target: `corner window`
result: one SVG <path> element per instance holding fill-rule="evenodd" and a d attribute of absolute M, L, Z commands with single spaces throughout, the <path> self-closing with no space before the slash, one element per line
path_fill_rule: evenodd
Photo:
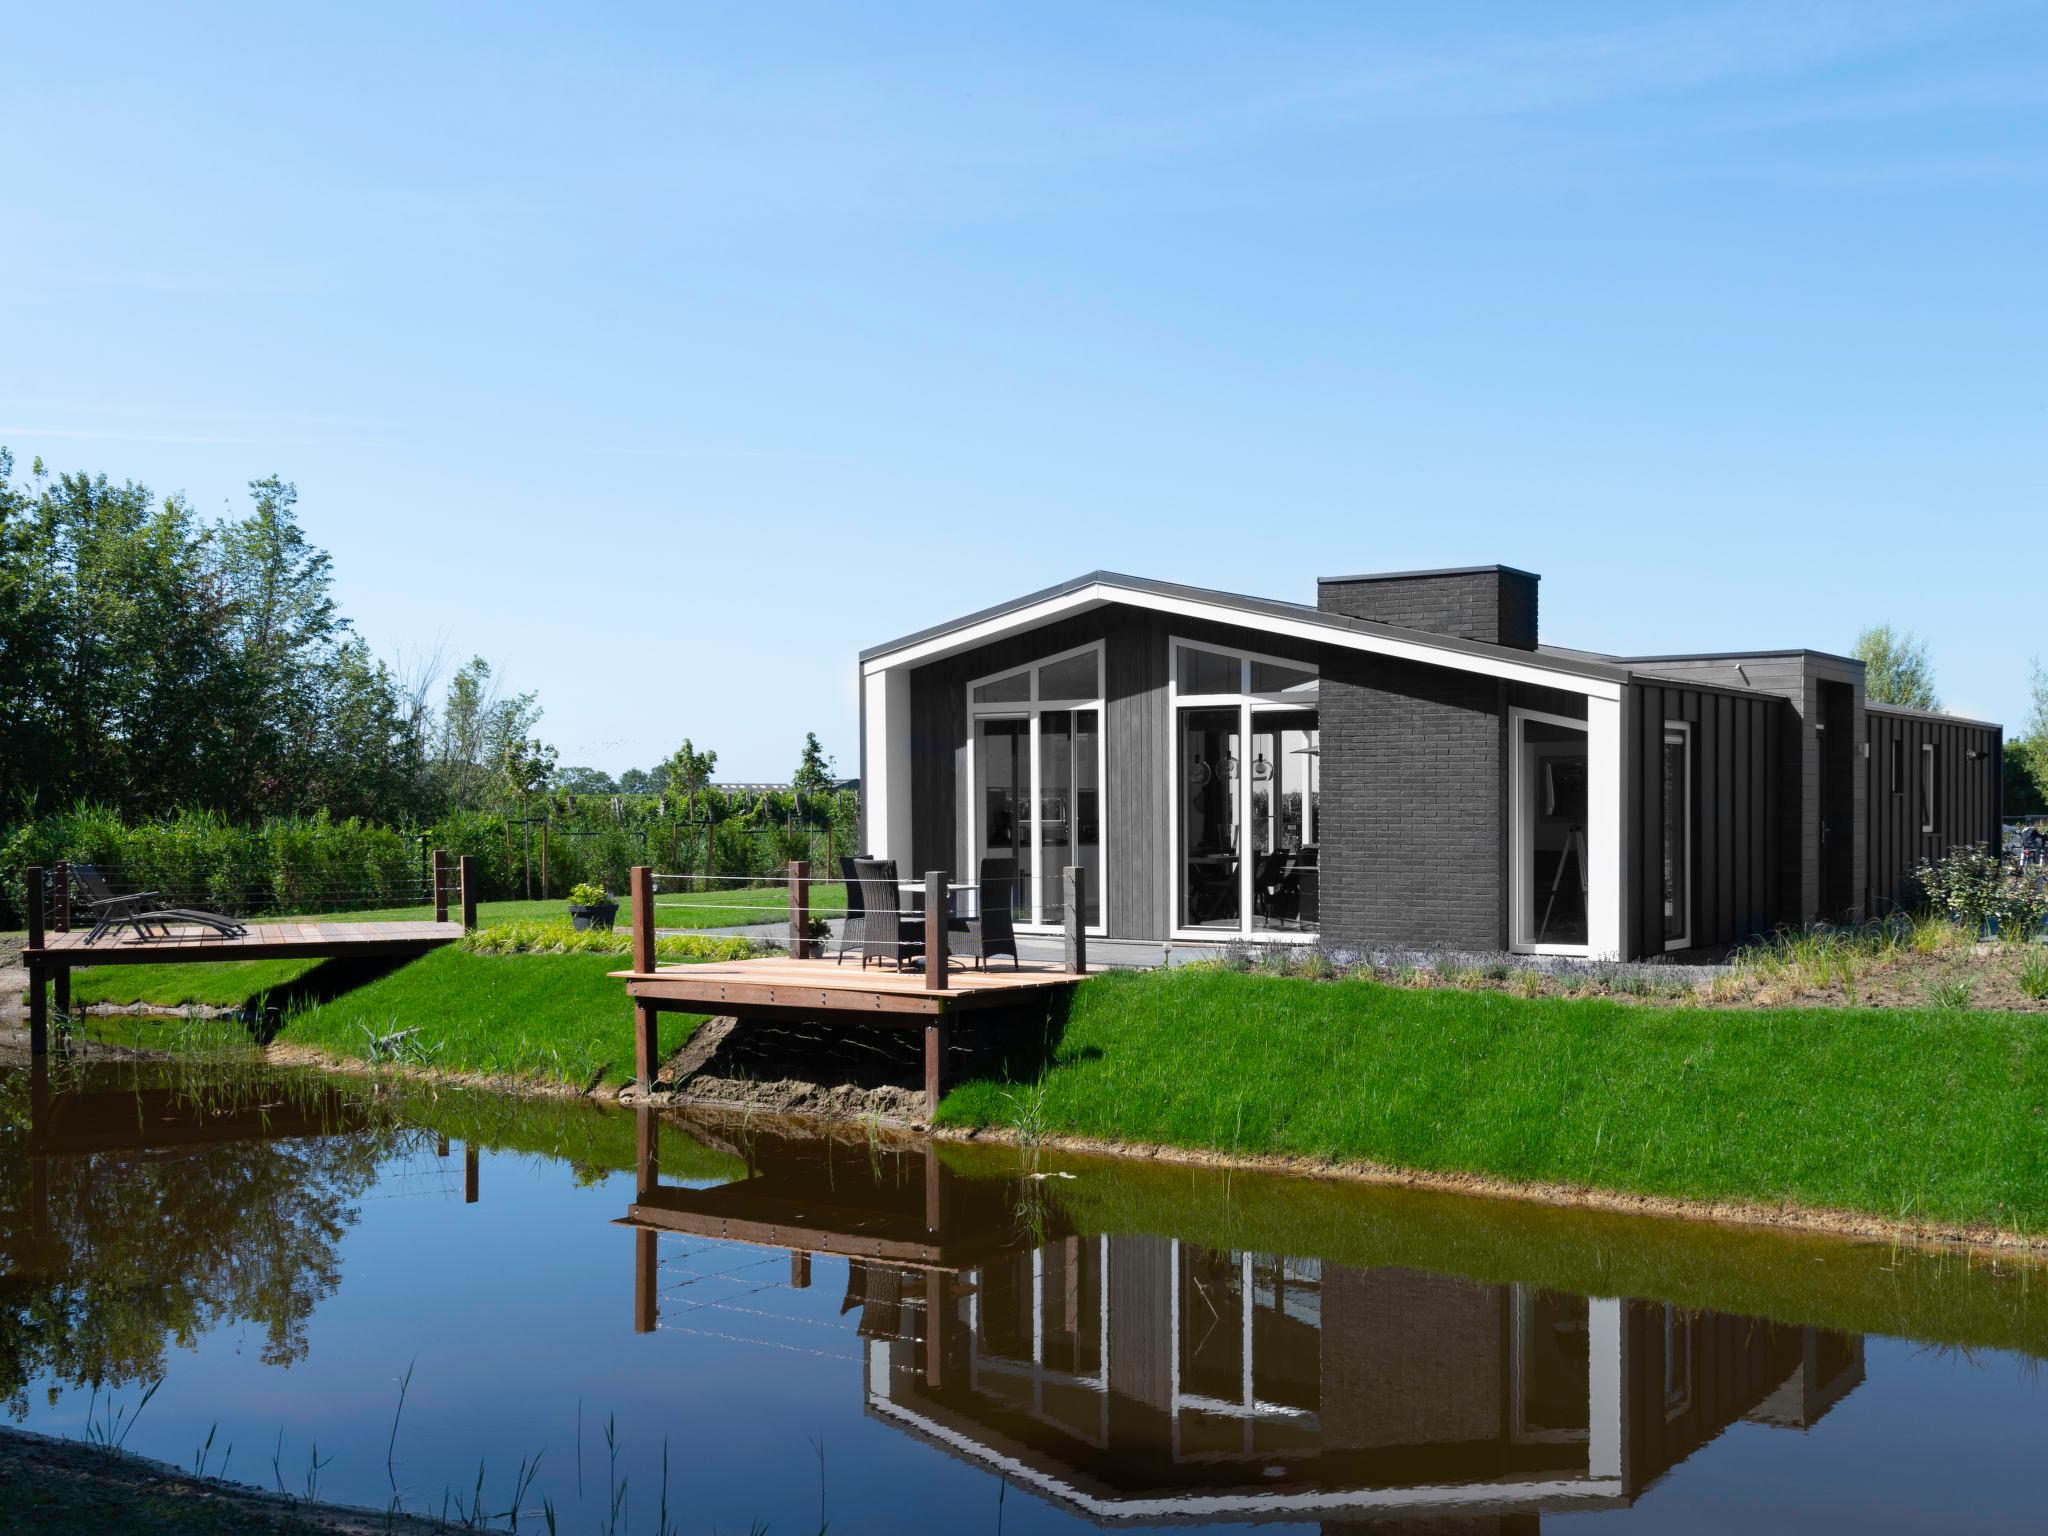
<path fill-rule="evenodd" d="M 1170 783 L 1174 810 L 1173 899 L 1176 933 L 1307 937 L 1319 929 L 1319 676 L 1314 666 L 1183 641 L 1172 642 L 1174 696 Z"/>
<path fill-rule="evenodd" d="M 1937 784 L 1936 780 L 1937 762 L 1935 745 L 1930 742 L 1922 744 L 1921 808 L 1923 833 L 1933 833 L 1936 829 Z"/>
<path fill-rule="evenodd" d="M 1102 924 L 1104 853 L 1101 788 L 1106 770 L 1101 682 L 1102 648 L 1097 644 L 972 682 L 968 688 L 972 790 L 966 805 L 967 844 L 975 860 L 974 881 L 984 889 L 1008 886 L 1014 919 L 1023 924 L 1058 925 L 1065 920 L 1063 868 L 1076 864 L 1087 872 L 1084 924 L 1099 933 Z"/>

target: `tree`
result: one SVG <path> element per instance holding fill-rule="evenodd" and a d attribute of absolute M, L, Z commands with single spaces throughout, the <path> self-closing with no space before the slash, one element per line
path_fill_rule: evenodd
<path fill-rule="evenodd" d="M 2007 760 L 2010 765 L 2015 748 L 2027 777 L 2032 780 L 2036 800 L 2048 798 L 2048 673 L 2037 658 L 2030 668 L 2030 708 L 2024 732 L 2017 740 L 2007 744 Z M 2029 809 L 2012 805 L 2009 787 L 2007 810 L 2009 814 L 2030 814 Z M 2011 786 L 2011 775 L 2008 767 L 2007 784 Z"/>
<path fill-rule="evenodd" d="M 829 790 L 834 780 L 832 760 L 825 754 L 815 732 L 807 732 L 799 763 L 792 780 L 792 787 L 798 794 L 821 793 Z"/>
<path fill-rule="evenodd" d="M 681 745 L 662 765 L 661 776 L 664 791 L 678 800 L 680 809 L 686 812 L 693 807 L 708 788 L 717 762 L 717 752 L 709 750 L 698 752 L 690 739 L 685 738 Z"/>
<path fill-rule="evenodd" d="M 2030 816 L 2048 814 L 2048 793 L 2044 793 L 2044 785 L 2036 776 L 2031 760 L 2031 743 L 2023 738 L 2005 742 L 2002 764 L 2003 791 L 2002 796 L 2003 814 L 2007 816 Z"/>
<path fill-rule="evenodd" d="M 1865 629 L 1858 637 L 1852 653 L 1866 665 L 1865 689 L 1867 701 L 1932 711 L 1941 708 L 1934 688 L 1932 668 L 1926 645 L 1909 632 L 1896 633 L 1888 623 Z"/>
<path fill-rule="evenodd" d="M 555 777 L 555 788 L 565 793 L 589 795 L 612 795 L 620 792 L 620 785 L 608 774 L 596 768 L 581 766 L 568 766 L 560 769 Z"/>
<path fill-rule="evenodd" d="M 622 794 L 651 794 L 660 792 L 661 783 L 658 772 L 636 768 L 630 768 L 623 771 L 618 777 L 618 792 Z"/>
<path fill-rule="evenodd" d="M 450 804 L 466 809 L 480 809 L 489 801 L 497 772 L 514 746 L 523 745 L 542 714 L 533 693 L 501 696 L 490 665 L 478 656 L 456 672 L 444 699 L 434 752 L 435 770 L 443 794 Z"/>
<path fill-rule="evenodd" d="M 529 797 L 548 788 L 553 778 L 557 756 L 556 749 L 536 739 L 516 738 L 503 746 L 499 760 L 499 783 L 516 800 L 522 824 L 527 819 Z M 525 844 L 529 850 L 525 871 L 526 897 L 531 900 L 531 828 L 524 826 Z"/>

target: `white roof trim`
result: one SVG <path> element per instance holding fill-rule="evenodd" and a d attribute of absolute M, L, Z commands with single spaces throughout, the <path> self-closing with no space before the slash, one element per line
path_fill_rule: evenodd
<path fill-rule="evenodd" d="M 1620 699 L 1624 683 L 1607 677 L 1595 677 L 1491 654 L 1478 654 L 1450 646 L 1253 611 L 1224 602 L 1161 593 L 1098 581 L 939 635 L 934 635 L 864 662 L 863 672 L 870 676 L 902 667 L 921 664 L 1114 602 L 1344 649 L 1356 650 L 1606 699 Z"/>

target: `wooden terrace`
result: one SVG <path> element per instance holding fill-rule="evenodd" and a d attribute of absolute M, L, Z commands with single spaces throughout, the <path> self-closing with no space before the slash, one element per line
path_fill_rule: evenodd
<path fill-rule="evenodd" d="M 1065 958 L 1061 964 L 993 965 L 984 970 L 960 968 L 948 956 L 948 903 L 926 901 L 922 968 L 912 971 L 862 966 L 855 955 L 841 961 L 825 958 L 810 930 L 808 864 L 790 865 L 790 930 L 788 955 L 739 961 L 661 966 L 656 963 L 652 870 L 635 866 L 631 876 L 632 967 L 610 974 L 623 981 L 635 1005 L 636 1078 L 643 1086 L 652 1082 L 659 1068 L 658 1015 L 662 1010 L 842 1024 L 853 1020 L 923 1030 L 924 1082 L 928 1113 L 935 1111 L 943 1090 L 942 1071 L 951 1021 L 958 1015 L 1048 1001 L 1088 974 L 1084 930 L 1079 922 L 1081 870 L 1070 868 Z M 924 890 L 946 892 L 949 883 L 943 870 L 926 874 Z"/>
<path fill-rule="evenodd" d="M 437 850 L 433 857 L 433 921 L 250 920 L 241 934 L 227 935 L 205 926 L 168 922 L 150 931 L 132 926 L 94 934 L 92 924 L 83 917 L 74 925 L 68 869 L 33 867 L 27 871 L 29 929 L 22 957 L 29 976 L 31 1054 L 46 1055 L 52 991 L 58 1015 L 70 1014 L 70 974 L 75 969 L 98 965 L 204 963 L 244 960 L 413 957 L 455 941 L 476 925 L 475 902 L 479 886 L 473 857 L 453 861 Z M 451 900 L 457 903 L 458 921 L 449 920 Z"/>

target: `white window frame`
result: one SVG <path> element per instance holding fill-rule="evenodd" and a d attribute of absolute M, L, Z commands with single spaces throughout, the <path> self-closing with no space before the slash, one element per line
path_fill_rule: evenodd
<path fill-rule="evenodd" d="M 1045 878 L 1058 878 L 1058 873 L 1041 870 L 1043 806 L 1040 785 L 1040 714 L 1045 710 L 1096 711 L 1096 781 L 1101 889 L 1094 894 L 1102 920 L 1085 929 L 1091 936 L 1106 936 L 1109 901 L 1106 888 L 1110 869 L 1109 795 L 1106 774 L 1106 647 L 1098 640 L 972 679 L 963 689 L 966 706 L 966 853 L 976 872 L 962 879 L 978 878 L 979 843 L 978 722 L 986 718 L 1028 719 L 1027 751 L 1031 816 L 1030 849 L 1031 898 L 1029 919 L 1015 924 L 1022 932 L 1055 933 L 1064 926 L 1043 921 Z M 1094 653 L 1097 696 L 1093 699 L 1040 699 L 1038 669 L 1088 653 Z M 1029 678 L 1028 696 L 1025 700 L 976 702 L 974 690 L 1021 673 Z"/>
<path fill-rule="evenodd" d="M 1591 722 L 1511 705 L 1510 710 L 1510 794 L 1507 832 L 1510 844 L 1510 948 L 1512 952 L 1586 957 L 1594 953 L 1594 939 L 1598 929 L 1593 907 L 1595 787 L 1593 779 L 1594 758 Z M 1588 783 L 1588 825 L 1586 831 L 1585 868 L 1588 942 L 1581 944 L 1536 943 L 1533 939 L 1535 913 L 1529 884 L 1530 874 L 1529 840 L 1522 835 L 1524 808 L 1524 727 L 1531 721 L 1577 730 L 1587 737 Z"/>
<path fill-rule="evenodd" d="M 1166 655 L 1168 719 L 1168 749 L 1166 766 L 1168 935 L 1175 940 L 1216 943 L 1235 941 L 1312 945 L 1320 936 L 1320 911 L 1317 932 L 1258 929 L 1251 927 L 1253 860 L 1239 857 L 1239 926 L 1235 931 L 1212 927 L 1186 928 L 1179 924 L 1181 786 L 1178 763 L 1181 708 L 1238 708 L 1240 741 L 1249 745 L 1253 710 L 1268 714 L 1278 708 L 1318 713 L 1318 741 L 1320 730 L 1320 664 L 1169 634 Z M 1239 690 L 1233 693 L 1184 695 L 1179 692 L 1177 650 L 1183 647 L 1240 660 Z M 1271 692 L 1254 694 L 1251 690 L 1251 667 L 1255 662 L 1313 672 L 1318 680 L 1315 698 Z M 1247 785 L 1240 794 L 1239 829 L 1248 850 L 1252 828 L 1252 798 Z M 1314 811 L 1305 813 L 1305 829 L 1314 827 Z"/>
<path fill-rule="evenodd" d="M 1695 903 L 1693 897 L 1694 877 L 1693 816 L 1695 775 L 1694 739 L 1692 723 L 1684 720 L 1665 720 L 1663 745 L 1669 746 L 1672 733 L 1683 734 L 1686 770 L 1685 775 L 1685 800 L 1682 823 L 1684 840 L 1685 926 L 1683 934 L 1678 937 L 1665 939 L 1663 946 L 1666 952 L 1691 947 Z"/>
<path fill-rule="evenodd" d="M 1938 760 L 1935 743 L 1928 741 L 1921 744 L 1922 771 L 1920 793 L 1922 818 L 1921 833 L 1930 835 L 1937 830 L 1938 808 L 1936 773 Z"/>

